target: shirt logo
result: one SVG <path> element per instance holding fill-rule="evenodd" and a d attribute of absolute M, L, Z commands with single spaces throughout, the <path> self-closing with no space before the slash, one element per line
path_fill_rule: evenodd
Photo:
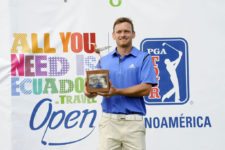
<path fill-rule="evenodd" d="M 188 102 L 189 98 L 189 83 L 188 60 L 188 44 L 186 40 L 182 38 L 150 38 L 144 39 L 141 43 L 141 50 L 147 52 L 151 54 L 154 67 L 158 81 L 158 86 L 152 88 L 152 90 L 149 96 L 145 96 L 145 103 L 149 105 L 169 105 L 184 104 Z"/>
<path fill-rule="evenodd" d="M 132 69 L 135 68 L 136 68 L 134 64 L 131 64 L 128 68 Z"/>

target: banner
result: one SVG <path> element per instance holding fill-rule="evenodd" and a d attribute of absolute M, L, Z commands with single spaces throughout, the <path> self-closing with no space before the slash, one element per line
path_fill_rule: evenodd
<path fill-rule="evenodd" d="M 147 150 L 181 149 L 186 150 L 221 150 L 225 148 L 223 141 L 225 125 L 224 116 L 225 96 L 224 92 L 225 86 L 225 71 L 222 66 L 224 60 L 225 20 L 224 2 L 220 0 L 208 1 L 197 1 L 191 0 L 187 1 L 145 0 L 140 1 L 132 0 L 107 0 L 103 1 L 79 0 L 40 0 L 36 1 L 20 0 L 13 0 L 5 1 L 1 0 L 0 9 L 0 49 L 1 53 L 0 62 L 0 113 L 1 117 L 0 130 L 0 146 L 6 150 L 48 150 L 97 149 L 98 143 L 98 123 L 101 116 L 101 96 L 94 98 L 87 98 L 84 94 L 84 86 L 87 70 L 94 70 L 100 56 L 94 52 L 95 46 L 100 47 L 112 46 L 101 54 L 106 54 L 114 49 L 116 44 L 112 37 L 114 21 L 119 17 L 128 17 L 133 20 L 136 36 L 132 44 L 140 50 L 151 54 L 154 67 L 159 83 L 145 98 L 147 113 L 145 117 L 146 137 Z"/>

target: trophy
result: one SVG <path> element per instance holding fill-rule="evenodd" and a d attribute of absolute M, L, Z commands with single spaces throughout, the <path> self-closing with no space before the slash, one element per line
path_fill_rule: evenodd
<path fill-rule="evenodd" d="M 109 85 L 110 85 L 109 82 L 109 71 L 107 70 L 100 69 L 96 70 L 90 70 L 86 71 L 87 81 L 87 90 L 89 93 L 94 92 L 108 92 L 110 88 Z M 106 47 L 96 48 L 95 46 L 95 51 L 100 57 L 101 58 L 100 52 L 110 48 L 112 46 L 104 46 Z"/>

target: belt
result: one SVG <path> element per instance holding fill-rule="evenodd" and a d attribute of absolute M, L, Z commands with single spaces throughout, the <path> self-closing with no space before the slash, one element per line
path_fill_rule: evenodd
<path fill-rule="evenodd" d="M 118 120 L 143 120 L 143 116 L 136 114 L 127 114 L 129 115 L 123 114 L 118 114 L 104 113 L 103 111 L 102 116 L 113 119 Z"/>

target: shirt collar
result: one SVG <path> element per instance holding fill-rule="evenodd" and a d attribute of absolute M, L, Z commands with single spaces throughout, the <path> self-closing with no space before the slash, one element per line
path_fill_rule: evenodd
<path fill-rule="evenodd" d="M 127 55 L 131 55 L 135 57 L 138 55 L 139 50 L 136 49 L 138 48 L 133 47 L 132 48 L 129 54 Z M 117 49 L 116 47 L 112 52 L 112 55 L 115 56 L 119 56 L 119 52 L 118 54 Z"/>

